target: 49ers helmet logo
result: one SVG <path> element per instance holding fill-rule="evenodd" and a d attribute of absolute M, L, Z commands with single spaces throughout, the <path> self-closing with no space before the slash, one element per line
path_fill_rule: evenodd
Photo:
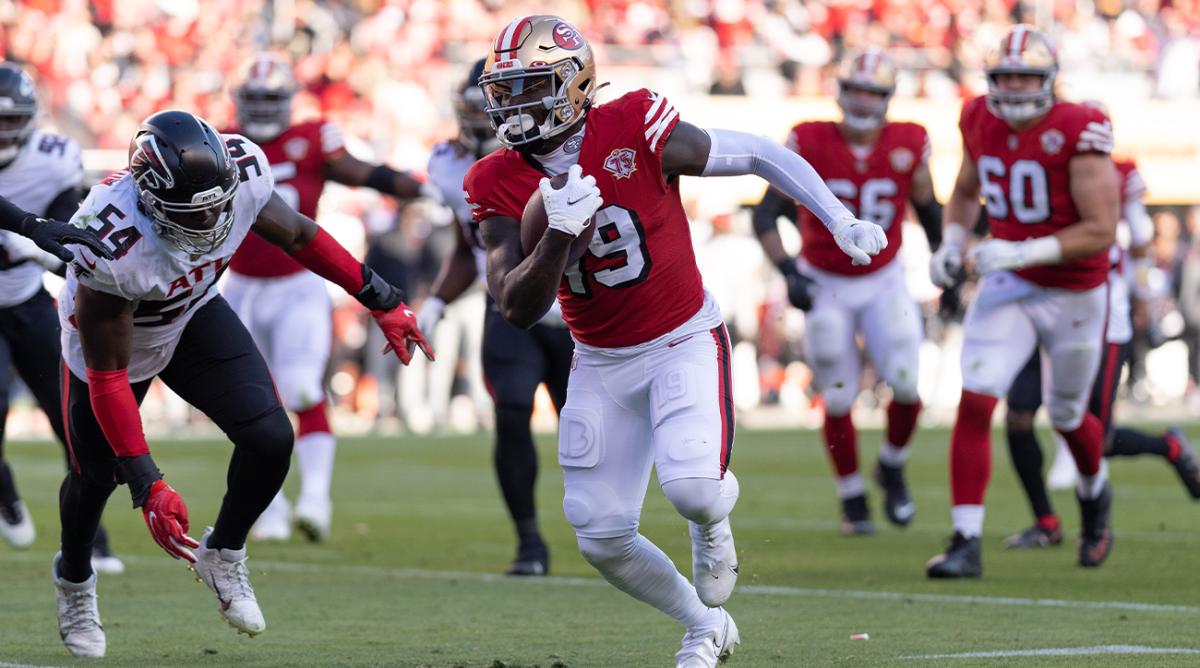
<path fill-rule="evenodd" d="M 553 39 L 556 45 L 564 49 L 571 50 L 575 50 L 581 48 L 584 44 L 583 40 L 576 29 L 566 22 L 560 22 L 553 28 Z"/>
<path fill-rule="evenodd" d="M 615 175 L 618 179 L 623 178 L 629 178 L 636 169 L 635 158 L 636 154 L 632 148 L 619 148 L 613 150 L 605 160 L 603 165 L 604 169 Z"/>

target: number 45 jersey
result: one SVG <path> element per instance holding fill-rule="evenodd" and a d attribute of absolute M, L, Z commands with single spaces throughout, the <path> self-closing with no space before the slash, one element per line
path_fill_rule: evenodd
<path fill-rule="evenodd" d="M 595 218 L 596 229 L 588 251 L 578 263 L 567 268 L 557 293 L 563 316 L 573 336 L 584 344 L 606 348 L 627 347 L 651 341 L 675 329 L 697 313 L 704 303 L 704 293 L 691 242 L 689 224 L 680 199 L 678 179 L 665 180 L 662 173 L 662 154 L 668 137 L 678 121 L 678 113 L 665 98 L 644 88 L 589 110 L 582 139 L 571 138 L 562 149 L 576 153 L 584 174 L 594 176 L 604 201 Z M 503 149 L 482 158 L 467 174 L 464 184 L 476 223 L 499 215 L 521 221 L 523 209 L 544 175 L 539 166 L 516 151 Z"/>
<path fill-rule="evenodd" d="M 1048 236 L 1081 220 L 1071 193 L 1070 162 L 1075 156 L 1090 154 L 1110 155 L 1113 147 L 1111 124 L 1103 113 L 1091 107 L 1060 101 L 1034 126 L 1018 132 L 988 110 L 985 97 L 978 97 L 965 105 L 959 122 L 967 156 L 975 162 L 989 220 L 990 232 L 996 238 L 1013 241 Z M 1099 286 L 1106 281 L 1109 267 L 1108 250 L 1104 249 L 1091 256 L 1056 264 L 1027 268 L 1014 273 L 1041 287 L 1061 288 L 1079 291 Z"/>
<path fill-rule="evenodd" d="M 274 182 L 264 155 L 256 145 L 239 135 L 223 135 L 240 172 L 240 182 L 232 203 L 234 221 L 228 237 L 219 247 L 204 255 L 192 256 L 157 237 L 151 218 L 140 209 L 136 188 L 128 170 L 118 171 L 93 188 L 72 219 L 73 224 L 93 229 L 109 246 L 115 257 L 111 261 L 99 258 L 78 245 L 58 301 L 63 353 L 71 371 L 79 378 L 86 378 L 86 369 L 74 316 L 76 290 L 79 285 L 123 298 L 134 303 L 133 351 L 128 369 L 131 382 L 143 381 L 159 373 L 169 362 L 185 326 L 198 308 L 219 294 L 214 286 L 273 193 Z"/>
<path fill-rule="evenodd" d="M 914 170 L 928 162 L 930 147 L 927 133 L 921 125 L 903 122 L 889 122 L 884 125 L 877 140 L 868 152 L 856 153 L 842 135 L 835 122 L 805 122 L 795 126 L 789 134 L 786 145 L 806 159 L 823 178 L 830 189 L 859 218 L 872 221 L 884 229 L 888 239 L 888 246 L 867 265 L 856 266 L 837 245 L 831 233 L 817 217 L 802 206 L 797 206 L 797 223 L 802 239 L 801 255 L 809 264 L 823 271 L 849 276 L 873 273 L 889 265 L 896 256 L 902 242 L 902 231 Z"/>

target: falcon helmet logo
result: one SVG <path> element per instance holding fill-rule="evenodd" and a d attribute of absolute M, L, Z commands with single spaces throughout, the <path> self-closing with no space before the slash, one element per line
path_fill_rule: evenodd
<path fill-rule="evenodd" d="M 150 133 L 144 133 L 136 139 L 137 147 L 130 161 L 131 167 L 135 165 L 144 165 L 145 167 L 137 177 L 138 184 L 143 188 L 151 190 L 169 190 L 175 186 L 175 178 L 167 168 L 154 134 Z"/>
<path fill-rule="evenodd" d="M 604 169 L 615 175 L 618 179 L 623 178 L 629 178 L 632 174 L 637 169 L 635 159 L 636 154 L 634 150 L 630 148 L 619 148 L 613 150 L 605 160 L 603 165 Z"/>

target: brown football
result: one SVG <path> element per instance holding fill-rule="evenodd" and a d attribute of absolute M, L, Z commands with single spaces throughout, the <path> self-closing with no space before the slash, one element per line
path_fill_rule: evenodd
<path fill-rule="evenodd" d="M 548 225 L 548 221 L 540 191 L 535 189 L 524 209 L 521 221 L 521 243 L 523 252 L 527 257 L 544 235 Z M 568 256 L 568 265 L 573 264 L 579 260 L 587 250 L 595 229 L 595 222 L 594 217 L 592 223 L 585 228 L 572 244 Z M 566 181 L 568 175 L 564 173 L 551 178 L 551 185 L 556 189 L 562 188 Z"/>

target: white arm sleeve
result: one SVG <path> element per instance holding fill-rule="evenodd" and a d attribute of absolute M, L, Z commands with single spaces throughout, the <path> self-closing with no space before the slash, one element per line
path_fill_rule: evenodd
<path fill-rule="evenodd" d="M 1148 214 L 1143 201 L 1139 198 L 1129 198 L 1123 206 L 1122 215 L 1129 227 L 1131 248 L 1144 247 L 1152 241 L 1154 233 L 1154 225 Z"/>
<path fill-rule="evenodd" d="M 821 220 L 827 228 L 832 228 L 837 221 L 854 216 L 829 189 L 822 178 L 805 159 L 778 143 L 764 136 L 723 129 L 705 129 L 711 140 L 709 157 L 702 176 L 730 176 L 752 174 L 764 179 L 778 190 L 802 204 Z"/>

